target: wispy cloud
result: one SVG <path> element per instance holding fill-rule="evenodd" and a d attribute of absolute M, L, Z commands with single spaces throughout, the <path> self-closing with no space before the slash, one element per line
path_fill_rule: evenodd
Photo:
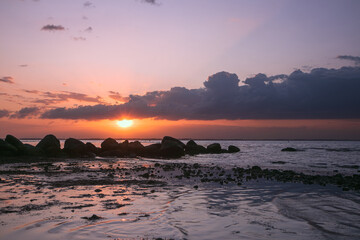
<path fill-rule="evenodd" d="M 23 89 L 23 91 L 27 93 L 36 94 L 40 93 L 40 91 L 36 90 L 31 90 Z"/>
<path fill-rule="evenodd" d="M 155 5 L 160 4 L 156 1 L 158 0 L 142 0 L 142 2 L 151 4 Z"/>
<path fill-rule="evenodd" d="M 73 92 L 64 91 L 60 92 L 42 92 L 35 90 L 23 90 L 29 93 L 33 93 L 38 95 L 40 96 L 31 102 L 36 103 L 38 103 L 47 105 L 50 104 L 55 104 L 68 101 L 71 100 L 76 100 L 81 102 L 100 103 L 104 103 L 103 99 L 99 96 L 95 97 L 90 96 L 86 94 Z"/>
<path fill-rule="evenodd" d="M 73 40 L 78 41 L 86 41 L 86 38 L 84 37 L 73 37 Z"/>
<path fill-rule="evenodd" d="M 8 76 L 0 78 L 0 82 L 9 83 L 10 84 L 14 84 L 14 79 L 12 77 Z"/>
<path fill-rule="evenodd" d="M 46 31 L 61 31 L 66 29 L 61 25 L 57 25 L 50 24 L 43 26 L 41 29 L 41 30 Z"/>
<path fill-rule="evenodd" d="M 341 55 L 337 56 L 338 59 L 345 60 L 353 61 L 356 65 L 360 65 L 360 57 L 358 56 L 344 55 Z"/>
<path fill-rule="evenodd" d="M 93 28 L 90 26 L 84 30 L 84 32 L 88 32 L 89 33 L 93 31 Z"/>
<path fill-rule="evenodd" d="M 16 118 L 20 119 L 33 117 L 39 114 L 40 113 L 40 109 L 37 107 L 25 107 L 16 112 L 11 115 L 10 114 L 10 118 Z"/>
<path fill-rule="evenodd" d="M 128 101 L 129 99 L 129 97 L 123 97 L 119 92 L 109 91 L 110 95 L 109 93 L 109 97 L 117 101 L 124 102 Z"/>
<path fill-rule="evenodd" d="M 92 106 L 82 106 L 71 108 L 56 108 L 45 112 L 41 118 L 57 119 L 84 119 L 88 120 L 107 119 L 116 119 L 122 116 L 127 116 L 137 118 L 150 118 L 174 120 L 185 119 L 199 120 L 232 119 L 348 119 L 360 118 L 360 113 L 358 109 L 360 105 L 360 67 L 345 67 L 338 69 L 315 68 L 308 73 L 298 70 L 288 75 L 282 74 L 271 76 L 259 74 L 243 81 L 244 85 L 239 85 L 238 75 L 225 72 L 219 72 L 209 77 L 204 83 L 204 88 L 194 89 L 189 89 L 182 87 L 175 87 L 167 91 L 157 91 L 149 92 L 143 95 L 130 95 L 125 103 L 112 105 L 99 104 Z M 122 96 L 116 92 L 110 92 L 113 97 Z"/>
<path fill-rule="evenodd" d="M 93 3 L 89 1 L 87 1 L 83 3 L 83 6 L 86 8 L 95 7 Z"/>
<path fill-rule="evenodd" d="M 26 64 L 22 64 L 17 66 L 21 67 L 28 67 L 28 65 Z"/>

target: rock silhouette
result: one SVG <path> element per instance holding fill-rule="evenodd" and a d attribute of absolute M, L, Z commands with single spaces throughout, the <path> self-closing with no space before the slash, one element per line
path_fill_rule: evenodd
<path fill-rule="evenodd" d="M 41 157 L 59 157 L 82 158 L 92 158 L 97 156 L 106 157 L 122 157 L 133 158 L 137 157 L 160 158 L 179 158 L 185 155 L 207 154 L 234 153 L 240 151 L 238 147 L 230 145 L 227 150 L 221 148 L 220 143 L 213 143 L 205 147 L 196 143 L 194 140 L 190 140 L 185 144 L 181 141 L 175 138 L 168 136 L 163 137 L 160 143 L 151 144 L 147 146 L 142 145 L 139 141 L 130 142 L 127 140 L 119 144 L 114 138 L 108 138 L 103 141 L 100 148 L 89 142 L 85 143 L 80 140 L 73 138 L 69 138 L 65 140 L 64 147 L 65 148 L 61 149 L 60 142 L 54 135 L 47 135 L 35 146 L 28 144 L 24 144 L 18 139 L 11 135 L 7 135 L 5 140 L 0 139 L 0 157 L 13 157 L 18 156 Z"/>

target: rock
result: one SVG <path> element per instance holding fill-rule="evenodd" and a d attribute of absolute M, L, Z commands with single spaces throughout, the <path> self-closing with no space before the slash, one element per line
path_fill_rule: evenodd
<path fill-rule="evenodd" d="M 103 218 L 99 216 L 98 216 L 94 214 L 90 217 L 83 217 L 81 218 L 86 219 L 90 221 L 95 221 Z"/>
<path fill-rule="evenodd" d="M 194 155 L 202 153 L 206 153 L 206 148 L 202 146 L 197 144 L 195 141 L 191 140 L 189 140 L 186 145 L 185 148 L 185 152 L 190 155 Z"/>
<path fill-rule="evenodd" d="M 108 138 L 104 140 L 101 144 L 101 150 L 104 151 L 114 150 L 118 148 L 119 146 L 118 142 L 114 139 L 112 138 Z"/>
<path fill-rule="evenodd" d="M 88 141 L 85 145 L 85 151 L 88 153 L 92 153 L 97 154 L 99 152 L 99 148 L 98 148 L 93 144 L 89 142 Z"/>
<path fill-rule="evenodd" d="M 141 155 L 144 152 L 145 148 L 139 141 L 133 141 L 135 142 L 131 142 L 127 144 L 128 151 L 129 153 L 133 153 L 137 155 Z"/>
<path fill-rule="evenodd" d="M 163 157 L 170 158 L 178 158 L 186 154 L 184 150 L 186 145 L 179 140 L 168 136 L 165 136 L 162 140 L 161 145 L 160 152 Z"/>
<path fill-rule="evenodd" d="M 207 146 L 207 151 L 210 153 L 221 153 L 222 150 L 220 144 L 218 143 L 213 143 Z"/>
<path fill-rule="evenodd" d="M 21 152 L 23 155 L 28 156 L 43 156 L 44 154 L 44 152 L 40 149 L 35 147 L 35 146 L 28 144 L 23 144 L 23 146 Z"/>
<path fill-rule="evenodd" d="M 152 144 L 144 147 L 144 149 L 143 156 L 150 157 L 159 157 L 160 155 L 161 143 L 154 143 L 156 144 Z"/>
<path fill-rule="evenodd" d="M 43 151 L 46 155 L 46 156 L 51 157 L 59 156 L 61 153 L 60 145 L 60 141 L 53 135 L 49 134 L 51 135 L 46 135 L 36 146 L 36 148 Z"/>
<path fill-rule="evenodd" d="M 14 156 L 18 154 L 19 153 L 17 148 L 11 144 L 1 139 L 0 140 L 0 156 Z"/>
<path fill-rule="evenodd" d="M 69 138 L 65 140 L 64 149 L 65 152 L 71 157 L 80 157 L 86 153 L 86 145 L 81 141 L 73 138 Z"/>
<path fill-rule="evenodd" d="M 231 145 L 228 147 L 228 152 L 231 153 L 239 152 L 240 150 L 238 147 Z"/>
<path fill-rule="evenodd" d="M 122 150 L 118 149 L 116 150 L 112 150 L 104 151 L 99 154 L 99 156 L 104 157 L 124 157 L 128 154 Z"/>
<path fill-rule="evenodd" d="M 294 152 L 299 150 L 296 149 L 291 147 L 286 147 L 288 148 L 284 148 L 280 151 Z"/>
<path fill-rule="evenodd" d="M 21 151 L 23 147 L 23 143 L 20 140 L 15 137 L 11 135 L 7 135 L 5 139 L 5 141 L 17 148 L 20 152 Z"/>
<path fill-rule="evenodd" d="M 185 144 L 179 140 L 175 138 L 168 136 L 164 136 L 161 143 L 162 144 L 165 142 L 174 142 L 176 143 L 183 148 L 185 148 Z"/>

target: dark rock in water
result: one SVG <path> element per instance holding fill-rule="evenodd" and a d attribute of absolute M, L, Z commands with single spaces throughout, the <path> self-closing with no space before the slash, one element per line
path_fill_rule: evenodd
<path fill-rule="evenodd" d="M 207 146 L 207 151 L 210 153 L 220 153 L 222 152 L 221 145 L 218 143 L 213 143 Z"/>
<path fill-rule="evenodd" d="M 23 144 L 22 150 L 21 151 L 22 155 L 29 156 L 43 156 L 44 154 L 44 152 L 40 149 L 35 147 L 35 146 L 28 144 Z"/>
<path fill-rule="evenodd" d="M 286 147 L 288 148 L 284 148 L 280 151 L 294 152 L 299 150 L 296 149 L 291 147 Z"/>
<path fill-rule="evenodd" d="M 157 143 L 153 144 L 150 145 L 146 146 L 145 146 L 143 154 L 143 156 L 150 157 L 160 157 L 160 155 L 161 143 Z"/>
<path fill-rule="evenodd" d="M 0 156 L 15 156 L 19 153 L 17 148 L 11 144 L 1 139 L 0 140 Z"/>
<path fill-rule="evenodd" d="M 90 217 L 83 217 L 81 218 L 86 219 L 92 221 L 93 221 L 101 219 L 103 219 L 103 218 L 94 214 Z"/>
<path fill-rule="evenodd" d="M 20 140 L 15 137 L 11 135 L 7 135 L 5 139 L 5 141 L 17 148 L 20 152 L 21 151 L 23 147 L 23 143 Z"/>
<path fill-rule="evenodd" d="M 89 142 L 88 141 L 85 145 L 85 151 L 88 153 L 92 153 L 97 154 L 99 151 L 99 149 L 93 144 Z"/>
<path fill-rule="evenodd" d="M 185 144 L 179 140 L 175 138 L 168 136 L 164 136 L 161 142 L 161 144 L 162 144 L 166 142 L 171 142 L 176 143 L 183 148 L 185 148 Z"/>
<path fill-rule="evenodd" d="M 228 152 L 231 153 L 239 152 L 240 150 L 238 147 L 231 145 L 228 147 Z"/>
<path fill-rule="evenodd" d="M 127 145 L 128 151 L 130 153 L 134 153 L 138 155 L 142 155 L 140 154 L 144 151 L 145 147 L 138 141 L 136 141 L 128 143 L 128 147 Z"/>
<path fill-rule="evenodd" d="M 114 139 L 112 138 L 108 138 L 104 140 L 101 144 L 101 150 L 104 151 L 114 150 L 118 148 L 119 146 L 118 142 Z"/>
<path fill-rule="evenodd" d="M 99 156 L 104 157 L 126 157 L 127 155 L 127 153 L 122 150 L 118 149 L 116 150 L 112 150 L 104 151 L 99 154 Z"/>
<path fill-rule="evenodd" d="M 191 140 L 189 140 L 186 145 L 185 148 L 185 152 L 190 155 L 194 155 L 202 153 L 206 153 L 206 148 L 202 146 L 197 144 L 195 141 Z"/>
<path fill-rule="evenodd" d="M 81 141 L 73 138 L 69 138 L 65 140 L 64 149 L 65 152 L 71 157 L 80 157 L 86 153 L 86 148 L 85 144 Z"/>
<path fill-rule="evenodd" d="M 160 152 L 163 157 L 172 158 L 178 158 L 184 155 L 185 155 L 185 150 L 184 152 L 185 144 L 180 141 L 180 140 L 167 136 L 165 136 L 162 140 L 161 145 Z"/>
<path fill-rule="evenodd" d="M 43 151 L 46 155 L 46 156 L 53 157 L 61 155 L 60 142 L 53 134 L 52 136 L 51 134 L 46 136 L 36 145 L 36 149 L 37 148 Z"/>

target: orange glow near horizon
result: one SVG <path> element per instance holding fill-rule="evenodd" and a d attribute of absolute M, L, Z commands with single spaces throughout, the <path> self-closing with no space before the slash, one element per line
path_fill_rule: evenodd
<path fill-rule="evenodd" d="M 210 121 L 200 120 L 183 120 L 173 121 L 149 118 L 145 119 L 135 119 L 127 118 L 133 120 L 133 126 L 125 128 L 121 127 L 117 124 L 118 120 L 99 120 L 95 121 L 77 120 L 56 120 L 34 119 L 14 119 L 11 121 L 0 120 L 0 138 L 4 138 L 7 134 L 11 134 L 19 138 L 41 138 L 48 134 L 53 134 L 59 138 L 64 139 L 71 137 L 82 139 L 91 138 L 105 138 L 110 137 L 118 139 L 130 139 L 161 138 L 166 135 L 178 138 L 211 139 L 320 139 L 359 139 L 360 133 L 360 119 L 350 120 L 338 120 L 334 119 L 330 120 L 214 120 Z"/>

